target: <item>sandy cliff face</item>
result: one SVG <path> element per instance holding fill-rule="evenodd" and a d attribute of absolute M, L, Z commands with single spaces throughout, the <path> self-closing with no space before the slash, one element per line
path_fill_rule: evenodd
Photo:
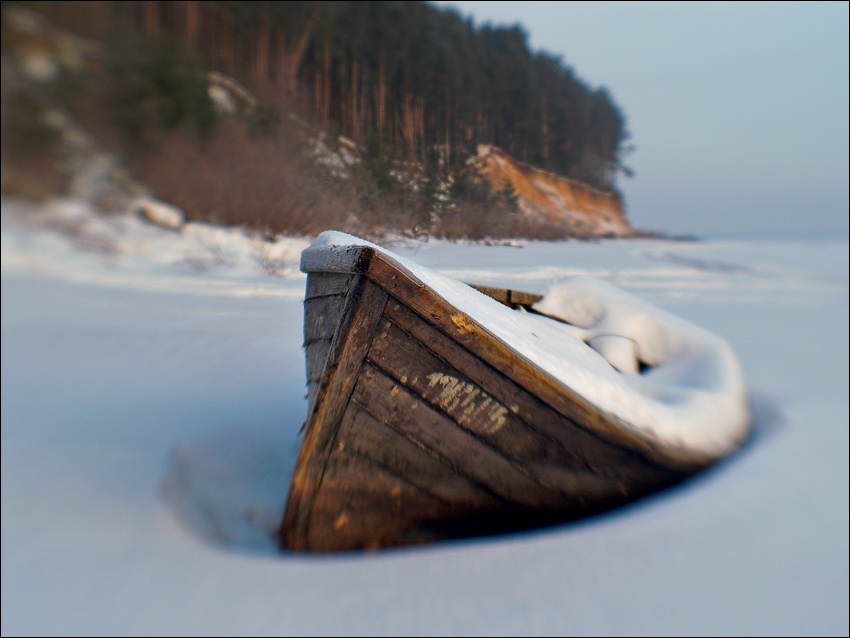
<path fill-rule="evenodd" d="M 503 189 L 508 180 L 512 183 L 519 199 L 519 206 L 525 215 L 540 217 L 550 222 L 569 227 L 577 236 L 624 236 L 634 234 L 623 212 L 622 200 L 615 195 L 603 192 L 584 184 L 537 169 L 511 158 L 495 147 L 480 145 L 474 162 L 496 191 Z"/>

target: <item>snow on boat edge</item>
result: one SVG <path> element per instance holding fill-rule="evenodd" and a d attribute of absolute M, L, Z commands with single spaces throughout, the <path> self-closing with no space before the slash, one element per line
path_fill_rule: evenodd
<path fill-rule="evenodd" d="M 736 449 L 747 436 L 748 419 L 743 381 L 735 356 L 724 341 L 603 283 L 579 278 L 516 310 L 465 285 L 349 235 L 327 231 L 302 256 L 302 269 L 309 274 L 305 308 L 305 344 L 308 365 L 309 415 L 280 532 L 281 546 L 292 549 L 337 550 L 414 543 L 475 534 L 506 531 L 572 519 L 615 506 L 675 483 Z"/>

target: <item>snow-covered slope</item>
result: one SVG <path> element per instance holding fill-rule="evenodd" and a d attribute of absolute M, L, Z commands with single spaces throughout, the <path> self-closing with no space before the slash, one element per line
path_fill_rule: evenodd
<path fill-rule="evenodd" d="M 284 276 L 267 276 L 249 249 L 232 252 L 224 240 L 212 253 L 185 234 L 122 218 L 89 221 L 118 248 L 101 251 L 96 234 L 43 223 L 13 201 L 2 203 L 2 463 L 2 634 L 10 634 L 459 634 L 848 634 L 848 242 L 710 242 L 687 244 L 654 241 L 529 243 L 517 247 L 433 242 L 395 244 L 392 251 L 461 280 L 537 291 L 569 275 L 594 275 L 722 336 L 737 353 L 753 396 L 755 438 L 742 452 L 696 480 L 605 516 L 526 534 L 367 554 L 315 557 L 277 554 L 267 536 L 281 512 L 306 410 L 302 342 L 303 275 L 295 268 L 304 239 L 293 239 Z"/>

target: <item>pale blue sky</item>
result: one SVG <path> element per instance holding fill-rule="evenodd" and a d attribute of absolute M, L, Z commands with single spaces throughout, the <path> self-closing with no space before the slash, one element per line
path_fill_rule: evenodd
<path fill-rule="evenodd" d="M 634 227 L 707 236 L 848 236 L 848 166 L 850 55 L 848 3 L 793 3 L 743 2 L 728 3 L 596 2 L 436 2 L 472 16 L 477 23 L 523 24 L 532 48 L 556 54 L 591 86 L 606 86 L 626 115 L 636 150 L 626 161 L 636 172 L 636 178 L 619 180 Z"/>

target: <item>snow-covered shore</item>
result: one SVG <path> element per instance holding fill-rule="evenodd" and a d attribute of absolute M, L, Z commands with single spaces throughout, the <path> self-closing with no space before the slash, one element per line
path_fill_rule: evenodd
<path fill-rule="evenodd" d="M 720 335 L 736 350 L 753 397 L 756 436 L 740 454 L 691 482 L 609 515 L 533 533 L 370 554 L 321 557 L 277 554 L 265 533 L 280 516 L 306 410 L 302 341 L 303 276 L 296 267 L 307 238 L 266 240 L 210 226 L 170 231 L 128 216 L 92 217 L 83 205 L 60 204 L 45 218 L 7 200 L 2 207 L 2 634 L 198 634 L 432 633 L 615 634 L 631 633 L 848 634 L 848 241 L 743 241 L 680 243 L 647 240 L 543 243 L 520 242 L 520 246 L 397 242 L 392 250 L 445 274 L 472 282 L 537 291 L 569 274 L 592 274 Z"/>

